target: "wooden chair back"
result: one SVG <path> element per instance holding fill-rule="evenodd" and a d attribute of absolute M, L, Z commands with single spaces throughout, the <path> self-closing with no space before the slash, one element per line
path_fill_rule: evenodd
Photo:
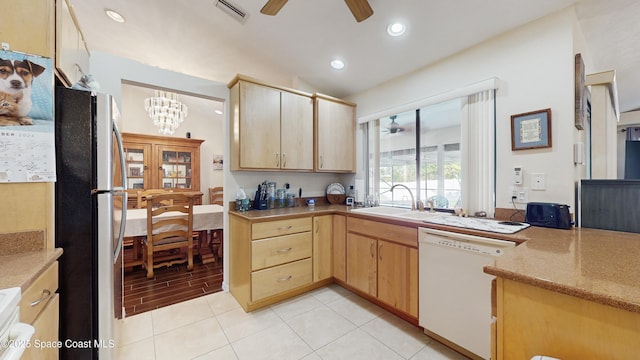
<path fill-rule="evenodd" d="M 210 204 L 215 204 L 223 206 L 224 202 L 223 193 L 223 187 L 211 187 L 213 188 L 209 188 L 209 196 Z"/>
<path fill-rule="evenodd" d="M 146 200 L 148 196 L 170 193 L 174 191 L 171 190 L 163 189 L 149 189 L 145 190 L 137 190 L 137 204 L 136 208 L 143 209 L 147 207 L 147 202 Z M 165 200 L 165 205 L 171 205 L 173 204 L 172 200 Z"/>
<path fill-rule="evenodd" d="M 147 214 L 147 236 L 143 244 L 143 265 L 147 270 L 147 278 L 153 278 L 153 269 L 162 266 L 170 266 L 174 264 L 188 262 L 188 271 L 193 269 L 193 205 L 194 199 L 192 195 L 177 192 L 152 195 L 146 196 Z M 162 257 L 156 256 L 156 252 L 186 248 L 187 253 L 177 252 L 170 252 Z M 171 216 L 162 215 L 171 212 Z"/>

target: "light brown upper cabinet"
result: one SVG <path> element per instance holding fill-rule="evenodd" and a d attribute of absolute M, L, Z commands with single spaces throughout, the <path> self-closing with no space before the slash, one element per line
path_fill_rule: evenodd
<path fill-rule="evenodd" d="M 81 79 L 82 75 L 90 73 L 89 68 L 89 63 L 90 55 L 81 32 L 77 24 L 73 9 L 69 4 L 67 0 L 56 0 L 56 67 L 64 81 L 70 86 L 74 84 Z"/>
<path fill-rule="evenodd" d="M 231 170 L 278 170 L 313 171 L 313 101 L 310 94 L 288 90 L 259 83 L 243 76 L 238 76 L 229 86 L 231 90 L 230 101 L 232 111 L 231 122 L 231 137 L 232 141 L 231 152 Z"/>
<path fill-rule="evenodd" d="M 231 170 L 314 171 L 319 172 L 350 173 L 355 172 L 355 104 L 321 94 L 310 94 L 282 87 L 267 84 L 243 75 L 238 75 L 229 83 L 231 116 L 230 137 L 232 141 L 230 162 Z"/>
<path fill-rule="evenodd" d="M 319 94 L 315 94 L 316 140 L 316 149 L 315 170 L 319 172 L 343 172 L 348 173 L 355 172 L 356 168 L 355 147 L 355 104 L 349 103 L 342 100 Z"/>

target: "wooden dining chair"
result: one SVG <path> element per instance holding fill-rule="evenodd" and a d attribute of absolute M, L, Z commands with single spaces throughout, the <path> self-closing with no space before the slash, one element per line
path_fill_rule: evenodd
<path fill-rule="evenodd" d="M 217 261 L 221 261 L 223 252 L 222 246 L 223 240 L 223 229 L 218 229 L 216 230 L 211 230 L 211 249 Z M 224 202 L 223 193 L 223 187 L 213 187 L 209 189 L 209 196 L 210 204 L 215 204 L 223 206 Z"/>
<path fill-rule="evenodd" d="M 213 188 L 209 188 L 209 198 L 210 204 L 215 204 L 223 206 L 223 201 L 224 203 L 223 196 L 223 187 L 211 187 Z"/>
<path fill-rule="evenodd" d="M 143 209 L 147 207 L 147 204 L 146 200 L 148 196 L 170 193 L 174 191 L 170 189 L 148 189 L 146 190 L 139 190 L 136 192 L 137 196 L 137 203 L 136 208 Z M 165 200 L 167 205 L 171 205 L 173 204 L 172 200 Z"/>
<path fill-rule="evenodd" d="M 147 236 L 142 243 L 142 263 L 147 272 L 147 278 L 154 278 L 154 268 L 187 262 L 189 271 L 193 269 L 194 246 L 193 235 L 193 197 L 183 193 L 167 193 L 147 196 Z M 177 212 L 176 216 L 160 216 L 168 212 Z M 168 202 L 176 205 L 163 205 Z"/>

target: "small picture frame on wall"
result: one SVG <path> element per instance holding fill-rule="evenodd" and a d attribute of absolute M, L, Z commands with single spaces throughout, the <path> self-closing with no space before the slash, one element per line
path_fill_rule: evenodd
<path fill-rule="evenodd" d="M 551 108 L 547 109 L 539 110 L 520 114 L 512 115 L 511 119 L 512 151 L 540 148 L 552 147 L 551 118 Z"/>
<path fill-rule="evenodd" d="M 214 154 L 213 157 L 213 169 L 216 170 L 222 170 L 223 168 L 223 155 L 221 154 Z"/>

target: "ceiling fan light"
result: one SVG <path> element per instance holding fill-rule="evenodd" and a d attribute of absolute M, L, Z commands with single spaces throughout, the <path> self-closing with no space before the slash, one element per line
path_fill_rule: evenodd
<path fill-rule="evenodd" d="M 123 23 L 125 22 L 125 18 L 119 13 L 116 11 L 110 9 L 106 9 L 104 10 L 108 17 L 115 21 L 119 23 Z"/>
<path fill-rule="evenodd" d="M 406 30 L 406 26 L 402 23 L 396 22 L 397 23 L 392 23 L 388 25 L 387 29 L 387 33 L 391 36 L 395 37 L 400 36 L 404 34 Z"/>
<path fill-rule="evenodd" d="M 330 65 L 333 69 L 337 70 L 341 70 L 345 67 L 345 63 L 342 60 L 338 59 L 334 59 L 330 62 Z"/>

